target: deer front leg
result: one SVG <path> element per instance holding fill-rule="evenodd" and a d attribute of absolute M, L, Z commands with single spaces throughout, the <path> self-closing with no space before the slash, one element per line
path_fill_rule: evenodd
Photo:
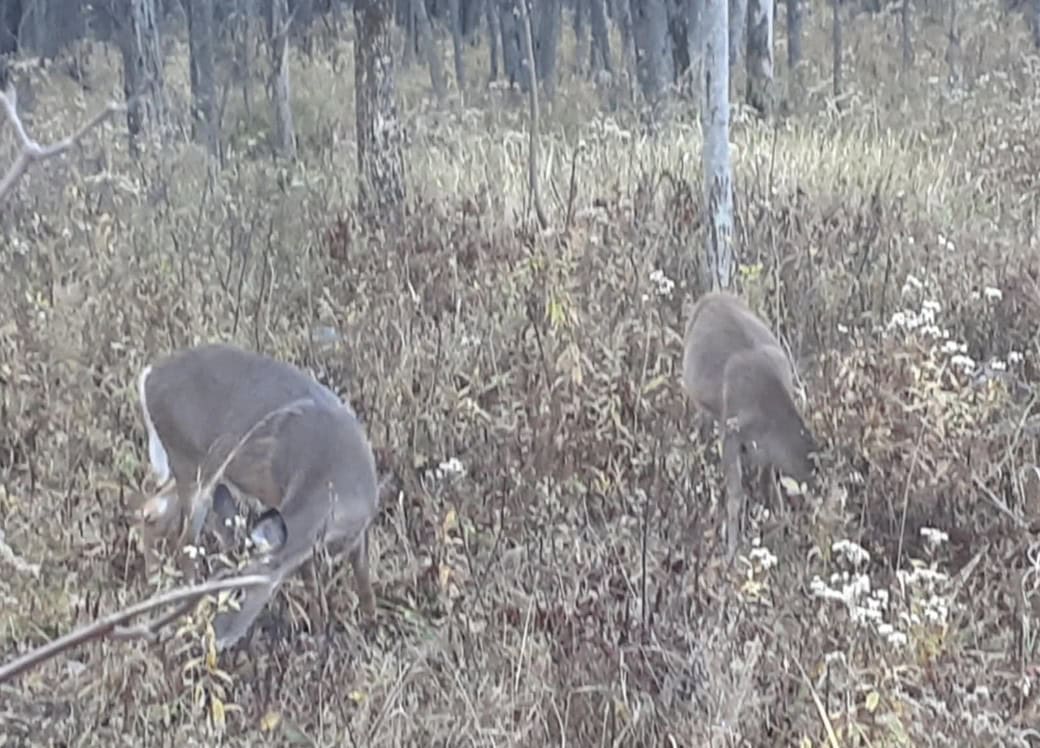
<path fill-rule="evenodd" d="M 159 551 L 164 541 L 172 540 L 177 534 L 181 517 L 174 481 L 170 479 L 163 483 L 153 495 L 142 503 L 135 513 L 140 535 L 145 577 L 148 578 L 162 565 Z"/>
<path fill-rule="evenodd" d="M 778 514 L 782 513 L 784 508 L 781 495 L 777 489 L 778 488 L 774 473 L 774 469 L 768 465 L 762 465 L 757 468 L 758 474 L 758 490 L 762 499 L 770 509 Z"/>
<path fill-rule="evenodd" d="M 723 438 L 723 453 L 722 457 L 725 476 L 726 494 L 726 530 L 727 544 L 726 557 L 727 563 L 731 563 L 735 556 L 739 539 L 740 521 L 745 497 L 742 482 L 740 437 L 738 432 L 727 422 Z"/>
<path fill-rule="evenodd" d="M 361 536 L 356 545 L 349 554 L 349 559 L 353 570 L 359 603 L 359 607 L 363 615 L 370 620 L 374 619 L 376 615 L 375 598 L 371 583 L 368 547 L 368 531 L 366 530 Z"/>

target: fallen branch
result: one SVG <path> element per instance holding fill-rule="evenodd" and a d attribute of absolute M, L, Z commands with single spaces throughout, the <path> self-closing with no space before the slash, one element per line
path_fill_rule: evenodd
<path fill-rule="evenodd" d="M 12 85 L 6 92 L 0 90 L 0 106 L 13 127 L 20 150 L 16 158 L 0 181 L 0 201 L 4 200 L 15 184 L 34 162 L 48 159 L 60 155 L 77 143 L 84 135 L 113 114 L 126 111 L 126 106 L 112 102 L 97 113 L 72 134 L 52 144 L 42 145 L 30 137 L 17 111 L 16 91 Z"/>
<path fill-rule="evenodd" d="M 190 587 L 178 588 L 107 616 L 45 644 L 0 667 L 0 685 L 24 672 L 68 650 L 87 642 L 107 637 L 122 640 L 141 638 L 154 639 L 159 629 L 187 613 L 203 596 L 227 590 L 272 584 L 272 579 L 266 575 L 250 575 L 225 578 Z M 148 623 L 129 627 L 125 625 L 134 618 L 170 604 L 178 604 L 173 611 Z"/>

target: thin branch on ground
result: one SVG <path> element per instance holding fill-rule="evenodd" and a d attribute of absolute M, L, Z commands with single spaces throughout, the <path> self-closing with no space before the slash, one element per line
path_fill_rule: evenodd
<path fill-rule="evenodd" d="M 159 629 L 187 613 L 205 595 L 241 588 L 268 585 L 273 581 L 266 575 L 246 575 L 211 581 L 190 587 L 181 587 L 111 614 L 40 646 L 0 667 L 0 684 L 11 680 L 22 673 L 84 643 L 108 637 L 117 640 L 124 640 L 141 638 L 153 640 L 157 637 Z M 147 623 L 130 626 L 125 625 L 134 618 L 168 605 L 178 605 L 173 611 Z"/>
<path fill-rule="evenodd" d="M 12 85 L 7 91 L 0 91 L 0 105 L 7 119 L 12 125 L 20 150 L 14 161 L 0 180 L 0 201 L 4 200 L 15 184 L 34 162 L 41 161 L 60 155 L 77 143 L 87 133 L 96 127 L 113 114 L 126 111 L 126 105 L 111 102 L 103 109 L 98 112 L 73 133 L 58 141 L 47 145 L 42 145 L 30 137 L 17 111 L 17 102 L 15 90 Z"/>

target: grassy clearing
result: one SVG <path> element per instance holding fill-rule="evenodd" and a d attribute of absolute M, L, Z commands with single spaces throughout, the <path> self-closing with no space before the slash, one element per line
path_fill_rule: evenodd
<path fill-rule="evenodd" d="M 332 631 L 313 630 L 301 614 L 302 584 L 292 581 L 251 650 L 207 665 L 204 609 L 163 647 L 102 641 L 1 688 L 3 733 L 18 741 L 196 745 L 310 742 L 320 745 L 591 744 L 822 744 L 832 732 L 843 745 L 1023 744 L 1038 721 L 1034 536 L 1020 527 L 1040 520 L 1036 394 L 1040 375 L 1036 80 L 1021 30 L 984 8 L 964 8 L 965 91 L 948 93 L 936 25 L 923 21 L 915 71 L 897 77 L 891 18 L 850 23 L 849 90 L 843 109 L 827 104 L 826 70 L 808 66 L 807 114 L 768 128 L 736 112 L 733 135 L 744 291 L 778 328 L 801 363 L 811 424 L 828 448 L 827 482 L 780 520 L 755 507 L 756 540 L 732 577 L 719 566 L 717 446 L 699 442 L 677 380 L 684 306 L 701 290 L 700 131 L 681 115 L 665 133 L 644 138 L 626 110 L 602 116 L 598 92 L 567 76 L 546 127 L 542 177 L 555 228 L 534 234 L 525 208 L 526 119 L 506 92 L 475 90 L 465 107 L 431 107 L 422 70 L 402 73 L 412 210 L 403 231 L 370 237 L 355 225 L 349 208 L 354 189 L 352 50 L 343 42 L 334 63 L 293 59 L 302 163 L 289 167 L 269 162 L 260 87 L 248 116 L 234 93 L 224 123 L 234 154 L 212 180 L 196 147 L 181 142 L 131 165 L 118 127 L 110 126 L 78 155 L 34 170 L 0 213 L 0 309 L 0 521 L 5 541 L 30 567 L 3 567 L 0 594 L 7 615 L 1 651 L 5 657 L 150 592 L 128 516 L 145 479 L 144 445 L 131 382 L 143 363 L 169 348 L 209 339 L 232 339 L 305 365 L 355 404 L 398 491 L 386 500 L 371 547 L 383 626 L 370 638 L 357 630 L 345 569 L 325 578 Z M 118 89 L 114 53 L 95 48 L 88 96 L 55 71 L 33 72 L 33 132 L 45 141 Z M 167 65 L 174 99 L 186 100 L 185 46 L 174 40 Z M 806 55 L 825 60 L 826 13 L 812 14 Z M 476 81 L 485 51 L 467 50 Z M 329 344 L 316 329 L 333 328 L 341 338 Z M 570 164 L 580 141 L 573 197 Z"/>

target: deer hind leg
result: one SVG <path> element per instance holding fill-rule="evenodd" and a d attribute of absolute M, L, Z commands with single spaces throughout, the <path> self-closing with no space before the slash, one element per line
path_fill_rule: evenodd
<path fill-rule="evenodd" d="M 312 552 L 308 561 L 303 564 L 301 570 L 306 592 L 306 609 L 312 632 L 316 632 L 326 629 L 329 619 L 329 608 L 327 599 L 320 575 L 320 555 Z"/>
<path fill-rule="evenodd" d="M 758 492 L 765 505 L 769 507 L 771 511 L 779 515 L 784 512 L 782 497 L 778 489 L 777 482 L 775 478 L 774 469 L 769 465 L 762 465 L 757 468 L 758 476 Z"/>
<path fill-rule="evenodd" d="M 262 514 L 252 529 L 250 536 L 263 555 L 242 570 L 241 574 L 266 574 L 272 579 L 270 584 L 245 590 L 239 609 L 219 613 L 213 621 L 218 652 L 233 645 L 246 634 L 257 617 L 271 599 L 283 580 L 312 558 L 318 532 L 325 517 L 307 511 L 313 506 L 301 501 L 297 493 L 295 502 L 286 498 L 285 511 L 270 509 Z"/>

